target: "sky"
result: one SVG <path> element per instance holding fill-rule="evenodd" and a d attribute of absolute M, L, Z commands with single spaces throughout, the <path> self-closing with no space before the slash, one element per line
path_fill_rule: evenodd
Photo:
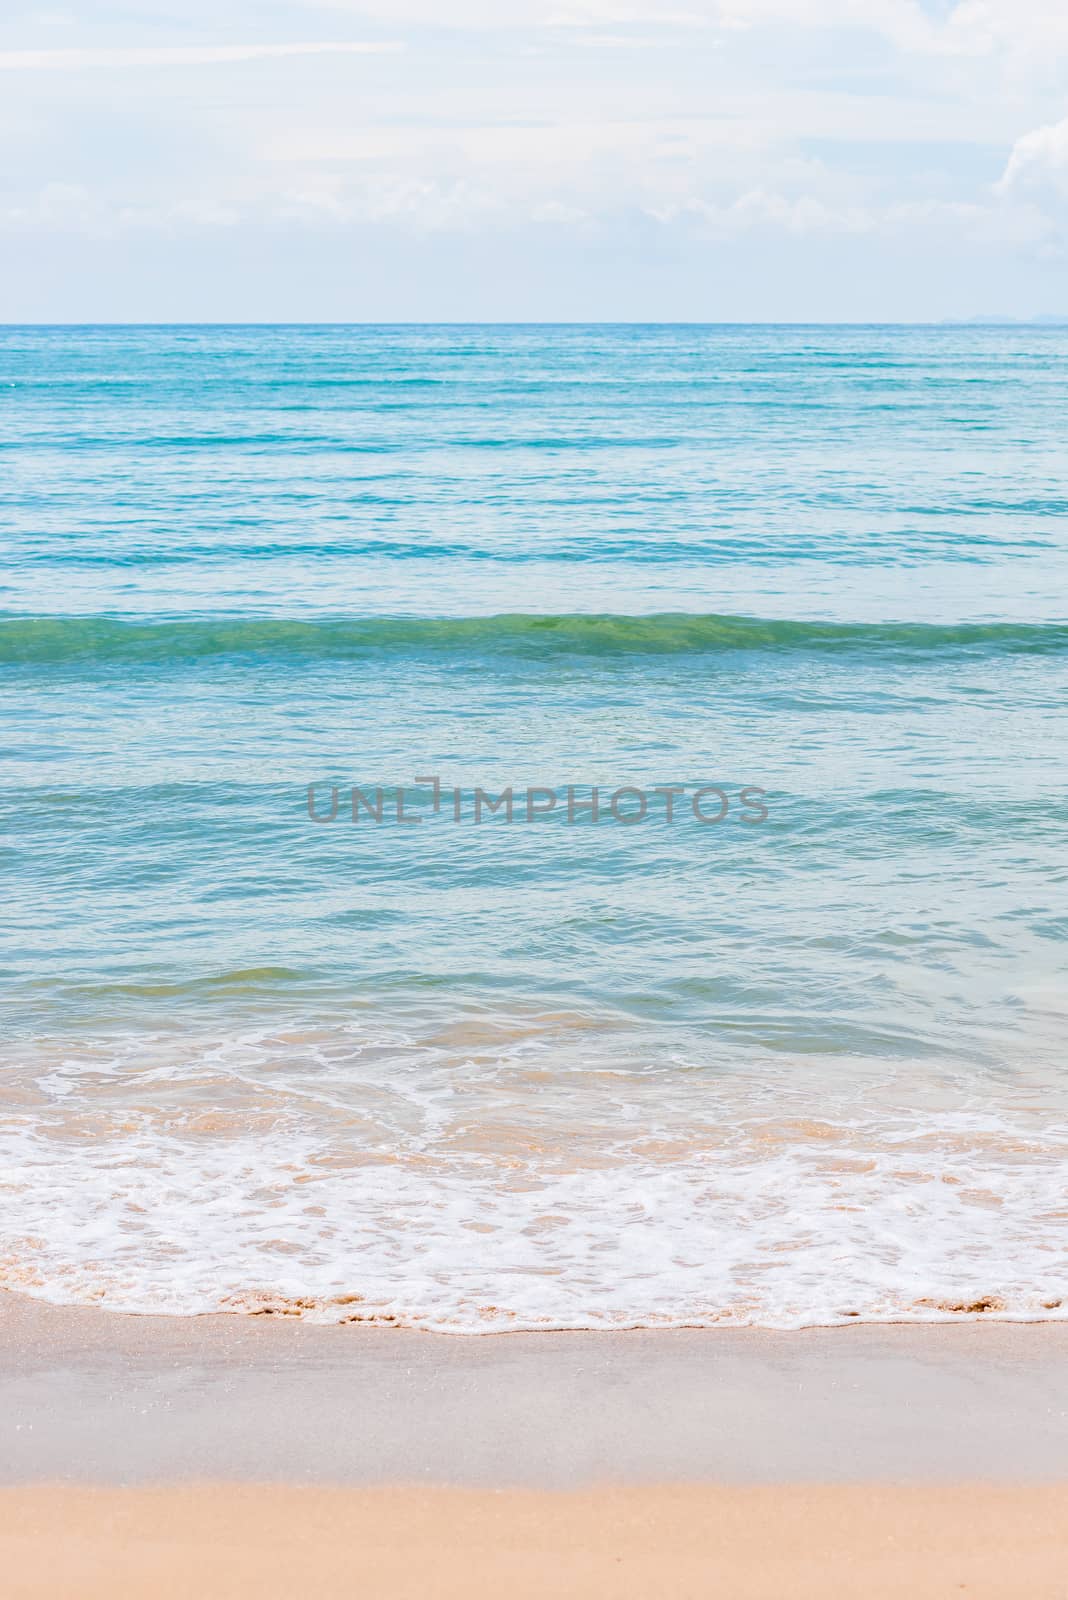
<path fill-rule="evenodd" d="M 0 47 L 0 321 L 888 321 L 1068 313 L 1068 0 L 467 0 L 197 0 L 29 6 L 5 0 Z"/>

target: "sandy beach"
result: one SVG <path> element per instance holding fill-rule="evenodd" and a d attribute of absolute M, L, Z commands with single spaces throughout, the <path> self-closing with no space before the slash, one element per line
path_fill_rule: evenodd
<path fill-rule="evenodd" d="M 500 1492 L 444 1489 L 327 1489 L 215 1486 L 125 1490 L 7 1489 L 0 1498 L 0 1557 L 11 1597 L 155 1597 L 160 1600 L 199 1595 L 238 1600 L 330 1591 L 412 1597 L 508 1596 L 520 1600 L 552 1594 L 622 1600 L 668 1595 L 693 1600 L 720 1593 L 751 1600 L 783 1597 L 1014 1596 L 1045 1600 L 1063 1596 L 1068 1547 L 1068 1488 L 807 1486 L 775 1487 L 696 1486 Z"/>
<path fill-rule="evenodd" d="M 11 1596 L 273 1596 L 354 1578 L 391 1595 L 705 1595 L 720 1588 L 733 1595 L 1062 1595 L 1068 1551 L 1068 1327 L 1056 1324 L 861 1327 L 796 1333 L 696 1330 L 452 1338 L 392 1329 L 321 1326 L 275 1317 L 131 1318 L 5 1296 L 0 1303 L 1 1429 L 0 1556 Z"/>

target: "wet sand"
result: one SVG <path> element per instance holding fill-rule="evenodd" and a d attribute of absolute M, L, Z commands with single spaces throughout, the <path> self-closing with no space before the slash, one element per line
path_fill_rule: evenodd
<path fill-rule="evenodd" d="M 421 1483 L 558 1488 L 607 1483 L 929 1481 L 1068 1481 L 1068 1324 L 961 1323 L 779 1332 L 743 1329 L 531 1334 L 452 1337 L 390 1328 L 316 1325 L 278 1317 L 136 1317 L 0 1295 L 0 1482 L 62 1481 L 121 1484 L 195 1479 L 343 1484 Z"/>
<path fill-rule="evenodd" d="M 862 1327 L 794 1333 L 699 1330 L 448 1337 L 383 1328 L 323 1327 L 280 1318 L 144 1318 L 46 1304 L 0 1295 L 0 1559 L 5 1595 L 48 1597 L 282 1596 L 324 1581 L 399 1595 L 708 1596 L 901 1595 L 1063 1596 L 1068 1560 L 1068 1324 Z"/>

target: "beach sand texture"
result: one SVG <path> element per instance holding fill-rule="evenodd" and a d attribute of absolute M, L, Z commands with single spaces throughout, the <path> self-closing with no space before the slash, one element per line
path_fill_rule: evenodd
<path fill-rule="evenodd" d="M 214 1600 L 282 1600 L 296 1594 L 357 1593 L 417 1599 L 500 1595 L 515 1600 L 554 1595 L 616 1600 L 701 1600 L 720 1594 L 736 1600 L 823 1597 L 1020 1597 L 1029 1600 L 1061 1600 L 1068 1571 L 1068 1487 L 696 1486 L 498 1492 L 437 1488 L 328 1489 L 205 1485 L 131 1490 L 64 1488 L 5 1489 L 0 1496 L 0 1563 L 10 1600 L 134 1600 L 210 1596 Z"/>
<path fill-rule="evenodd" d="M 14 1600 L 262 1599 L 322 1592 L 421 1597 L 483 1596 L 666 1597 L 947 1596 L 1064 1597 L 1068 1566 L 1068 1330 L 1064 1325 L 851 1328 L 794 1334 L 741 1330 L 445 1337 L 407 1331 L 317 1325 L 276 1317 L 135 1318 L 0 1296 L 0 1592 Z"/>

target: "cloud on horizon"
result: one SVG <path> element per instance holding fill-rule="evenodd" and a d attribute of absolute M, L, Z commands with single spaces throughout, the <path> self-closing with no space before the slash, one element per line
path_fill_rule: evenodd
<path fill-rule="evenodd" d="M 121 9 L 92 0 L 72 12 L 28 12 L 0 27 L 0 139 L 9 153 L 0 185 L 0 230 L 7 238 L 0 285 L 8 315 L 91 315 L 98 296 L 63 240 L 86 240 L 120 307 L 143 249 L 153 257 L 159 316 L 182 315 L 192 273 L 210 298 L 210 281 L 258 252 L 261 292 L 279 316 L 302 315 L 308 259 L 331 280 L 331 316 L 346 308 L 346 282 L 373 278 L 392 315 L 392 283 L 412 317 L 443 315 L 478 298 L 497 304 L 515 278 L 515 315 L 567 314 L 568 286 L 611 261 L 613 297 L 637 316 L 668 314 L 679 285 L 706 315 L 826 316 L 837 304 L 827 277 L 828 250 L 851 258 L 841 303 L 883 316 L 969 314 L 978 291 L 1012 313 L 1055 309 L 1068 191 L 1068 11 L 1039 0 L 682 0 L 662 6 L 607 0 L 455 0 L 446 14 L 429 0 L 278 0 L 266 36 L 262 8 L 232 6 L 223 38 L 218 14 L 194 0 L 182 19 L 145 0 Z M 552 292 L 545 306 L 524 286 L 540 260 Z"/>
<path fill-rule="evenodd" d="M 265 59 L 328 54 L 376 54 L 400 51 L 405 47 L 397 41 L 352 42 L 323 41 L 273 44 L 246 44 L 112 48 L 82 48 L 0 51 L 0 70 L 16 71 L 110 69 L 212 65 Z"/>

